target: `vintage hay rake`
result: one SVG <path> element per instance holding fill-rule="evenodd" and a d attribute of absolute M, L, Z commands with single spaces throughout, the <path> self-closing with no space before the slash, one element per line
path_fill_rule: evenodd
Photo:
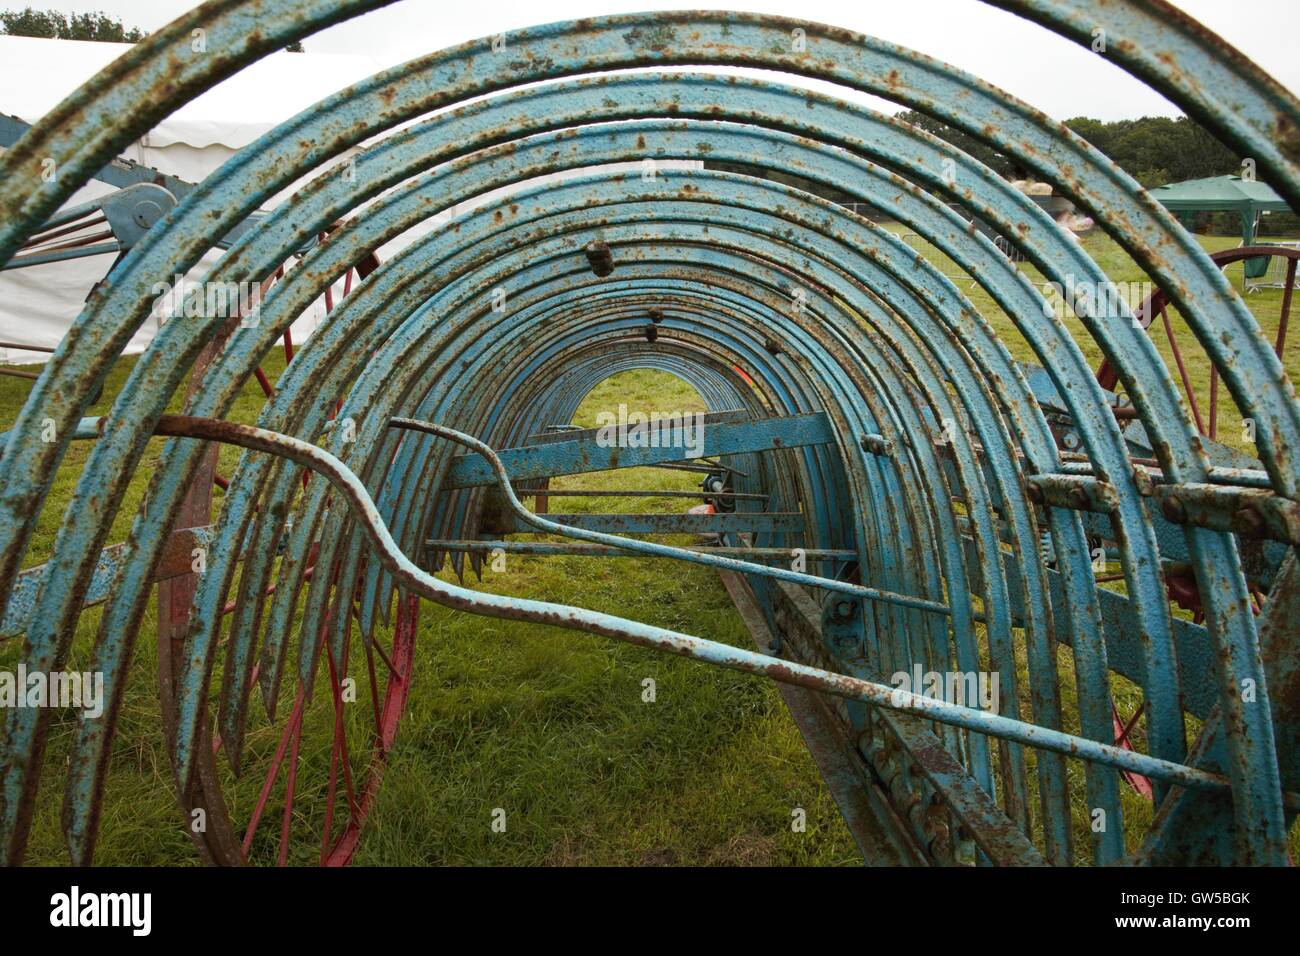
<path fill-rule="evenodd" d="M 516 621 L 554 623 L 776 678 L 869 862 L 1065 865 L 1083 853 L 1098 862 L 1282 864 L 1300 789 L 1295 544 L 1300 541 L 1300 406 L 1276 352 L 1216 264 L 1137 184 L 1069 130 L 972 76 L 889 43 L 823 25 L 727 12 L 614 16 L 531 28 L 434 53 L 339 92 L 270 132 L 180 199 L 126 247 L 40 376 L 4 443 L 0 482 L 0 585 L 28 673 L 60 669 L 84 606 L 104 604 L 93 654 L 112 698 L 103 717 L 78 721 L 67 769 L 63 824 L 73 861 L 90 861 L 124 676 L 150 595 L 157 585 L 163 719 L 182 808 L 207 812 L 194 844 L 207 862 L 244 863 L 272 794 L 283 812 L 277 858 L 289 860 L 299 748 L 311 687 L 334 700 L 328 777 L 311 823 L 322 863 L 346 863 L 356 847 L 409 693 L 419 598 Z M 136 45 L 0 156 L 0 262 L 14 258 L 71 194 L 167 113 L 257 58 L 385 0 L 212 0 Z M 1160 90 L 1243 155 L 1300 209 L 1300 103 L 1241 55 L 1159 0 L 989 0 L 1088 46 Z M 930 114 L 1005 153 L 1091 215 L 1176 305 L 1255 435 L 1256 461 L 1202 437 L 1151 338 L 1114 296 L 1099 266 L 1031 200 L 964 152 L 871 110 L 771 81 L 706 72 L 709 66 L 754 66 L 833 81 Z M 555 520 L 526 511 L 514 493 L 543 499 L 549 477 L 617 467 L 681 464 L 681 448 L 603 446 L 591 432 L 559 430 L 598 381 L 633 367 L 666 370 L 695 386 L 711 408 L 702 455 L 714 513 Z M 448 554 L 458 572 L 495 547 L 550 553 L 645 553 L 718 566 L 761 648 L 757 653 L 579 608 L 485 594 L 432 576 Z M 223 241 L 228 249 L 205 283 L 251 282 L 266 290 L 254 322 L 201 313 L 167 321 L 104 418 L 82 417 L 110 367 L 151 309 L 152 291 Z M 660 159 L 704 159 L 778 168 L 882 210 L 953 259 L 1005 311 L 1042 366 L 1018 365 L 967 294 L 873 222 L 798 187 L 715 169 L 659 169 Z M 5 713 L 0 835 L 8 862 L 22 862 L 43 762 L 49 710 Z M 889 675 L 914 667 L 1000 674 L 1001 714 L 892 692 Z M 258 364 L 321 290 L 357 266 L 362 275 L 270 389 Z M 218 752 L 249 773 L 245 734 L 257 687 L 279 743 L 256 761 L 266 783 L 253 807 L 226 807 Z M 60 462 L 75 439 L 93 442 L 47 563 L 21 571 Z M 127 539 L 110 543 L 109 529 L 152 435 L 170 436 Z M 1065 317 L 951 203 L 973 212 L 1070 294 Z M 467 211 L 379 265 L 372 250 L 458 203 L 516 183 L 523 188 Z M 1115 675 L 1142 688 L 1145 751 L 1115 733 Z M 1157 813 L 1127 848 L 1120 792 L 1123 779 L 1149 782 Z M 259 375 L 269 392 L 257 429 L 221 421 L 243 383 Z M 681 551 L 626 534 L 710 530 L 722 545 Z M 1102 388 L 1075 341 L 1095 340 L 1123 397 Z M 316 171 L 288 203 L 241 227 L 268 197 Z M 1095 548 L 1122 566 L 1122 590 L 1099 586 Z M 219 442 L 246 449 L 228 482 L 213 469 Z M 577 543 L 497 541 L 533 528 Z M 365 693 L 346 714 L 339 687 L 355 674 Z M 1091 847 L 1076 847 L 1071 814 L 1088 819 Z M 189 380 L 184 417 L 164 414 Z M 794 547 L 815 571 L 787 570 Z M 214 521 L 213 482 L 226 490 Z"/>

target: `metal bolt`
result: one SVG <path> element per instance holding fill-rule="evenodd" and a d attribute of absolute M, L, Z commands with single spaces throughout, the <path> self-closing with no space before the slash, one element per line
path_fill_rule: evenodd
<path fill-rule="evenodd" d="M 592 271 L 599 277 L 608 276 L 613 270 L 612 253 L 608 244 L 599 239 L 588 244 L 584 250 Z"/>
<path fill-rule="evenodd" d="M 1087 493 L 1083 488 L 1075 487 L 1070 490 L 1068 497 L 1071 507 L 1077 510 L 1089 510 L 1091 506 L 1091 501 Z"/>
<path fill-rule="evenodd" d="M 1027 496 L 1032 503 L 1040 505 L 1044 503 L 1045 498 L 1043 490 L 1038 484 L 1028 484 L 1026 487 Z"/>
<path fill-rule="evenodd" d="M 867 453 L 879 456 L 890 457 L 894 454 L 893 442 L 880 435 L 874 434 L 866 434 L 860 440 L 860 447 Z"/>

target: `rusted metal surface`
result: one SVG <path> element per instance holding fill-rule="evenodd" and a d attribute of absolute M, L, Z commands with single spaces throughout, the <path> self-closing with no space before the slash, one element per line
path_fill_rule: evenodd
<path fill-rule="evenodd" d="M 150 588 L 215 483 L 225 489 L 201 574 L 169 584 L 168 737 L 183 808 L 200 792 L 223 817 L 212 750 L 241 769 L 254 694 L 280 737 L 256 806 L 199 849 L 212 862 L 244 862 L 262 826 L 282 834 L 272 858 L 295 861 L 292 810 L 305 716 L 313 689 L 332 699 L 335 727 L 318 861 L 344 863 L 356 848 L 411 686 L 419 598 L 510 620 L 559 624 L 774 678 L 819 696 L 815 751 L 861 783 L 847 803 L 863 827 L 888 830 L 898 859 L 950 864 L 1116 862 L 1126 854 L 1119 771 L 1148 777 L 1159 809 L 1139 859 L 1168 860 L 1199 840 L 1215 862 L 1282 863 L 1293 798 L 1295 681 L 1275 661 L 1292 633 L 1268 614 L 1293 600 L 1300 409 L 1277 352 L 1213 261 L 1137 184 L 1065 128 L 967 74 L 886 42 L 823 25 L 738 13 L 674 11 L 549 24 L 440 51 L 342 90 L 252 143 L 146 231 L 93 293 L 5 437 L 0 470 L 0 589 L 28 671 L 59 669 L 86 604 L 105 603 L 92 656 L 111 698 L 102 718 L 78 722 L 67 773 L 64 825 L 73 860 L 90 860 L 116 715 Z M 81 185 L 158 119 L 253 59 L 380 2 L 235 0 L 201 7 L 133 48 L 0 156 L 0 261 L 34 235 L 59 242 L 46 219 Z M 1232 400 L 1255 424 L 1255 458 L 1209 443 L 1150 339 L 1119 297 L 1072 297 L 1059 318 L 998 247 L 947 205 L 957 201 L 1061 288 L 1109 288 L 1103 271 L 1039 206 L 965 153 L 893 118 L 779 82 L 703 72 L 709 66 L 751 66 L 809 76 L 885 97 L 948 123 L 1003 153 L 1088 211 L 1178 307 Z M 1156 1 L 994 0 L 1083 43 L 1104 26 L 1111 58 L 1195 115 L 1293 202 L 1299 195 L 1296 100 L 1220 41 Z M 505 542 L 523 551 L 683 559 L 743 576 L 748 617 L 767 628 L 763 655 L 589 611 L 484 593 L 436 579 L 432 569 L 478 570 L 491 537 L 531 528 L 578 543 Z M 563 428 L 595 385 L 621 370 L 667 370 L 696 388 L 710 410 L 699 449 L 651 448 Z M 166 322 L 102 420 L 82 417 L 122 348 L 150 314 L 152 285 L 188 271 L 211 248 L 228 248 L 204 283 L 254 283 L 264 292 L 255 324 L 202 314 Z M 542 516 L 552 477 L 637 465 L 700 470 L 709 515 Z M 969 296 L 889 231 L 798 188 L 745 175 L 656 165 L 660 159 L 702 159 L 775 168 L 846 193 L 938 247 L 1008 314 L 1039 364 L 1017 364 Z M 0 824 L 6 860 L 21 862 L 42 769 L 48 715 L 15 709 L 5 715 Z M 1002 694 L 988 709 L 895 691 L 890 676 L 914 670 L 998 675 Z M 44 569 L 21 571 L 71 441 L 93 441 Z M 354 666 L 370 691 L 369 763 L 355 781 L 339 687 Z M 365 264 L 313 337 L 293 349 L 287 328 L 332 282 Z M 1115 743 L 1112 672 L 1143 689 L 1142 741 Z M 377 265 L 372 250 L 471 199 L 494 196 Z M 149 491 L 125 542 L 108 538 L 133 477 L 150 467 Z M 257 430 L 219 421 L 253 378 L 267 395 Z M 613 534 L 692 528 L 720 536 L 712 547 L 682 549 Z M 217 479 L 206 440 L 247 448 L 234 475 Z M 183 418 L 165 415 L 173 393 L 206 364 Z M 1091 337 L 1115 376 L 1099 383 L 1077 343 Z M 259 361 L 283 340 L 289 367 L 271 384 Z M 273 194 L 307 176 L 294 201 L 248 219 Z M 1075 835 L 1072 817 L 1100 814 L 1107 825 Z M 154 467 L 144 453 L 154 434 L 172 435 Z M 1184 713 L 1207 719 L 1189 752 Z M 211 54 L 193 56 L 192 30 L 205 29 Z M 1171 611 L 1170 597 L 1196 606 L 1193 623 Z M 1084 795 L 1067 778 L 1074 759 L 1083 761 Z M 817 573 L 778 560 L 799 550 Z"/>
<path fill-rule="evenodd" d="M 926 865 L 929 860 L 919 845 L 908 836 L 906 827 L 893 811 L 888 798 L 857 755 L 854 741 L 846 738 L 831 707 L 821 696 L 810 690 L 780 684 L 781 696 L 815 760 L 867 865 L 879 866 Z M 721 570 L 719 576 L 761 651 L 771 654 L 777 651 L 779 644 L 770 630 L 761 605 L 744 578 L 734 572 Z"/>

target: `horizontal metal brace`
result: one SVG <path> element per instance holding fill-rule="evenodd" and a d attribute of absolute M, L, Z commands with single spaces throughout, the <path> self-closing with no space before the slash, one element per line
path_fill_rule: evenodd
<path fill-rule="evenodd" d="M 1267 489 L 1272 487 L 1271 480 L 1266 472 L 1260 469 L 1212 466 L 1206 471 L 1210 484 Z M 1143 460 L 1131 459 L 1140 490 L 1144 494 L 1150 494 L 1150 490 L 1144 490 L 1144 484 L 1149 486 L 1161 483 L 1166 480 L 1162 469 Z M 1094 473 L 1091 463 L 1085 460 L 1067 460 L 1061 463 L 1061 472 L 1065 474 L 1090 476 Z"/>
<path fill-rule="evenodd" d="M 625 435 L 628 430 L 644 429 L 654 432 L 668 429 L 672 424 L 672 418 L 662 417 L 640 421 L 628 421 L 629 415 L 620 423 L 614 423 L 604 428 L 600 427 L 584 428 L 576 426 L 550 426 L 554 431 L 532 434 L 524 440 L 524 445 L 553 444 L 557 442 L 594 439 L 611 427 L 618 434 Z M 723 423 L 751 421 L 749 414 L 744 408 L 700 413 L 683 413 L 688 421 L 694 421 L 697 414 L 701 415 L 706 427 Z"/>
<path fill-rule="evenodd" d="M 575 440 L 567 436 L 561 441 L 502 450 L 498 453 L 513 481 L 676 462 L 683 460 L 683 451 L 696 442 L 701 445 L 691 457 L 741 454 L 835 442 L 834 429 L 824 412 L 811 414 L 705 425 L 703 429 L 666 429 L 657 434 L 658 447 L 604 446 L 597 435 L 587 439 Z M 491 464 L 481 455 L 472 453 L 454 459 L 443 484 L 445 490 L 493 484 L 495 479 Z"/>
<path fill-rule="evenodd" d="M 519 495 L 550 498 L 593 497 L 621 498 L 626 497 L 672 498 L 746 500 L 769 500 L 769 495 L 757 493 L 661 490 L 652 489 L 642 490 L 607 489 L 558 489 L 529 487 L 516 489 Z"/>
<path fill-rule="evenodd" d="M 561 525 L 618 534 L 670 534 L 683 533 L 706 534 L 749 532 L 776 533 L 797 533 L 806 529 L 806 517 L 800 513 L 736 512 L 732 513 L 700 514 L 685 513 L 673 514 L 646 513 L 632 514 L 604 513 L 572 514 L 549 514 L 549 518 Z M 537 528 L 516 515 L 500 515 L 484 521 L 483 531 L 496 534 L 537 533 Z"/>
<path fill-rule="evenodd" d="M 1248 538 L 1270 539 L 1294 545 L 1300 544 L 1300 504 L 1261 489 L 1226 486 L 1200 483 L 1156 485 L 1155 496 L 1164 517 L 1172 523 L 1235 533 Z"/>
<path fill-rule="evenodd" d="M 634 550 L 650 556 L 671 557 L 748 574 L 755 574 L 849 595 L 866 600 L 886 602 L 945 615 L 951 614 L 951 608 L 940 602 L 780 568 L 775 568 L 718 555 L 704 554 L 664 544 L 630 539 L 557 523 L 529 511 L 519 501 L 511 484 L 511 479 L 500 456 L 489 446 L 475 438 L 442 425 L 405 418 L 391 418 L 391 427 L 411 429 L 439 436 L 473 449 L 491 465 L 497 485 L 510 512 L 539 531 Z"/>
<path fill-rule="evenodd" d="M 1272 481 L 1267 472 L 1258 468 L 1233 467 L 1220 465 L 1212 465 L 1206 470 L 1209 483 L 1224 485 L 1268 489 L 1272 487 Z M 1140 493 L 1149 494 L 1149 485 L 1165 481 L 1163 471 L 1155 459 L 1130 457 L 1129 461 L 1133 466 Z M 1069 452 L 1061 452 L 1060 474 L 1089 477 L 1094 476 L 1094 468 L 1087 455 Z M 940 441 L 933 444 L 937 454 L 948 459 L 954 459 L 951 443 Z M 974 444 L 973 449 L 977 457 L 983 462 L 986 458 L 982 445 Z M 1016 461 L 1023 464 L 1026 460 L 1023 454 L 1016 454 Z"/>
<path fill-rule="evenodd" d="M 0 625 L 0 638 L 17 636 L 25 633 L 48 572 L 48 565 L 39 565 L 19 573 Z M 194 571 L 194 549 L 206 549 L 212 540 L 211 525 L 174 531 L 169 537 L 151 579 L 156 583 Z M 81 607 L 90 607 L 106 601 L 126 551 L 125 545 L 117 544 L 102 550 Z"/>
<path fill-rule="evenodd" d="M 434 551 L 463 551 L 477 553 L 491 553 L 496 551 L 542 556 L 637 557 L 662 557 L 628 548 L 586 542 L 550 542 L 495 540 L 427 539 L 426 547 Z M 776 560 L 790 563 L 796 556 L 810 562 L 857 561 L 859 556 L 855 551 L 835 549 L 798 549 L 782 548 L 699 546 L 686 549 L 695 554 L 718 555 L 756 560 Z"/>
<path fill-rule="evenodd" d="M 1119 497 L 1113 485 L 1091 477 L 1058 473 L 1032 475 L 1026 478 L 1026 491 L 1030 500 L 1037 504 L 1080 511 L 1088 511 L 1106 514 L 1113 513 L 1119 506 Z"/>

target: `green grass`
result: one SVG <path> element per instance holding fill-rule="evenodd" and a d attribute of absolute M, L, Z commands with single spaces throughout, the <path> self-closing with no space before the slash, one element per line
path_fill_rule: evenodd
<path fill-rule="evenodd" d="M 858 860 L 855 848 L 773 684 L 576 632 L 506 623 L 425 604 L 421 611 L 414 690 L 357 862 L 365 864 L 848 864 Z M 689 564 L 634 559 L 534 558 L 510 555 L 504 572 L 487 571 L 474 586 L 490 591 L 571 603 L 741 645 L 751 641 L 713 571 Z M 104 864 L 191 864 L 197 862 L 174 798 L 159 722 L 152 605 L 137 638 L 126 700 L 114 745 L 97 861 Z M 321 692 L 307 710 L 291 862 L 311 864 L 329 756 L 330 703 Z M 687 502 L 670 498 L 563 498 L 558 489 L 599 488 L 690 489 L 699 478 L 686 473 L 641 469 L 557 480 L 551 511 L 681 510 Z M 645 371 L 619 374 L 596 389 L 574 419 L 579 425 L 595 425 L 595 414 L 626 402 L 631 409 L 702 409 L 699 396 L 672 376 Z M 28 859 L 41 865 L 65 862 L 58 817 L 72 714 L 56 713 Z M 246 819 L 289 707 L 284 700 L 278 725 L 269 723 L 255 700 L 249 730 L 250 771 L 237 781 L 224 769 L 224 785 L 240 819 Z M 89 446 L 80 442 L 69 452 L 37 529 L 27 566 L 45 560 Z M 1146 278 L 1110 239 L 1096 234 L 1083 243 L 1116 282 Z M 1020 359 L 1033 359 L 1011 322 L 982 290 L 960 285 Z M 274 860 L 283 799 L 283 784 L 274 790 L 252 855 L 261 862 Z M 154 442 L 113 527 L 112 541 L 124 538 L 161 445 Z M 30 383 L 0 376 L 0 426 L 10 426 Z M 94 608 L 82 615 L 70 667 L 85 666 L 100 615 Z M 1271 337 L 1276 325 L 1280 291 L 1269 291 L 1245 299 Z M 1081 765 L 1071 761 L 1077 845 L 1087 859 Z M 263 403 L 257 384 L 250 382 L 230 417 L 251 423 Z M 120 360 L 92 414 L 104 412 L 134 363 Z M 1139 825 L 1151 816 L 1147 802 L 1125 789 L 1125 814 Z M 1176 318 L 1185 351 L 1202 383 L 1207 363 Z M 1230 401 L 1219 413 L 1224 441 L 1241 445 Z M 1068 650 L 1061 649 L 1062 690 L 1068 709 L 1074 700 Z M 0 668 L 15 665 L 20 641 L 0 643 Z M 1141 693 L 1117 680 L 1122 709 L 1135 707 Z M 791 810 L 806 809 L 807 831 L 791 832 Z M 229 476 L 239 452 L 224 447 L 219 471 Z M 273 381 L 284 365 L 278 351 L 264 365 Z M 490 827 L 496 807 L 507 814 L 504 834 Z M 1076 336 L 1093 366 L 1101 356 L 1091 342 Z M 646 677 L 657 684 L 654 703 L 641 700 Z M 948 273 L 956 271 L 923 244 L 921 249 Z M 1284 358 L 1293 377 L 1298 357 L 1293 345 Z M 1231 246 L 1231 239 L 1209 239 L 1208 249 Z M 350 714 L 352 732 L 365 722 Z M 1240 285 L 1240 265 L 1228 272 Z M 1026 268 L 1036 287 L 1043 279 Z"/>

